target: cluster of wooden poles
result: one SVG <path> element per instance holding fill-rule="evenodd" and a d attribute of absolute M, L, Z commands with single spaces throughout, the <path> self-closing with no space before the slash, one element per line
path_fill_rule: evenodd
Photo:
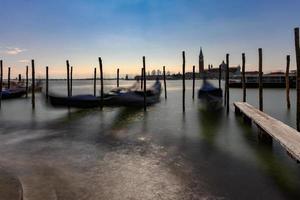
<path fill-rule="evenodd" d="M 297 67 L 297 130 L 300 131 L 300 53 L 299 32 L 299 28 L 294 28 L 295 40 L 296 61 Z M 258 49 L 259 63 L 259 80 L 258 78 L 259 86 L 259 110 L 263 111 L 263 56 L 263 52 L 261 48 Z M 226 107 L 226 112 L 229 113 L 230 100 L 229 97 L 229 54 L 226 54 L 225 84 L 224 99 L 224 104 Z M 143 66 L 141 70 L 141 88 L 144 92 L 144 111 L 146 111 L 146 65 L 145 56 L 143 56 Z M 70 67 L 69 61 L 67 59 L 66 63 L 67 67 L 67 93 L 68 97 L 72 97 L 72 87 L 73 71 L 73 67 Z M 291 106 L 290 101 L 289 92 L 290 94 L 289 81 L 290 55 L 287 55 L 286 59 L 287 63 L 286 68 L 286 91 L 287 107 L 289 110 Z M 183 62 L 182 67 L 182 108 L 184 113 L 185 111 L 185 50 L 182 53 L 182 58 Z M 243 102 L 246 102 L 246 90 L 245 75 L 245 71 L 246 57 L 244 52 L 242 55 L 242 80 Z M 31 86 L 32 98 L 32 108 L 35 109 L 35 71 L 34 60 L 31 60 L 32 76 L 31 78 L 32 82 Z M 101 103 L 100 109 L 103 110 L 103 100 L 104 96 L 103 83 L 103 69 L 102 60 L 99 56 L 100 79 L 101 83 L 100 94 Z M 0 60 L 0 91 L 2 91 L 3 79 L 3 62 L 4 61 Z M 46 70 L 46 82 L 45 93 L 48 98 L 49 78 L 49 69 L 47 65 Z M 163 75 L 164 83 L 165 99 L 167 99 L 166 74 L 165 71 L 165 66 L 163 66 Z M 195 99 L 195 66 L 193 66 L 193 75 L 192 98 Z M 26 98 L 28 95 L 28 66 L 26 66 Z M 96 96 L 96 72 L 96 68 L 94 68 L 94 96 Z M 222 70 L 220 65 L 219 70 L 219 88 L 221 88 L 221 78 Z M 8 68 L 8 89 L 10 86 L 10 68 Z M 117 87 L 119 87 L 119 67 L 117 70 Z M 199 75 L 200 73 L 200 68 L 204 69 L 203 62 L 199 62 Z M 0 96 L 0 108 L 1 106 L 1 94 Z"/>
<path fill-rule="evenodd" d="M 297 109 L 296 114 L 296 118 L 297 130 L 300 131 L 300 53 L 299 32 L 299 28 L 294 28 L 295 44 L 296 59 L 297 73 L 296 77 L 297 85 L 297 96 L 296 107 Z M 258 65 L 259 73 L 258 83 L 259 85 L 259 110 L 263 112 L 263 57 L 263 53 L 262 48 L 258 48 L 259 63 L 259 67 Z M 290 55 L 286 55 L 286 71 L 285 75 L 286 87 L 286 95 L 287 109 L 291 109 L 290 96 L 290 82 L 289 78 L 290 64 Z M 246 102 L 246 87 L 245 70 L 245 66 L 246 60 L 244 52 L 242 55 L 242 84 L 243 98 L 243 102 Z M 225 94 L 229 92 L 228 83 L 228 68 L 229 64 L 228 57 L 229 56 L 227 53 L 226 60 L 227 68 L 226 72 L 225 85 Z M 225 95 L 225 101 L 229 102 L 229 97 L 228 95 L 229 94 Z M 227 112 L 229 111 L 228 106 L 228 102 L 227 104 Z"/>

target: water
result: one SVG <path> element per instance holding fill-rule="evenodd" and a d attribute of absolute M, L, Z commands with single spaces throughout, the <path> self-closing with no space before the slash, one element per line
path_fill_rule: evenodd
<path fill-rule="evenodd" d="M 37 95 L 36 110 L 32 112 L 30 99 L 20 99 L 3 102 L 0 114 L 0 174 L 17 178 L 22 183 L 25 200 L 52 199 L 197 199 L 300 199 L 300 166 L 288 156 L 282 147 L 275 140 L 272 147 L 259 143 L 255 126 L 250 127 L 244 124 L 240 118 L 235 116 L 233 107 L 230 108 L 230 115 L 226 116 L 225 112 L 211 113 L 201 110 L 197 100 L 192 100 L 191 81 L 187 81 L 186 102 L 186 113 L 182 113 L 181 81 L 168 81 L 168 99 L 164 100 L 163 93 L 160 104 L 148 108 L 146 115 L 142 109 L 110 108 L 88 110 L 66 109 L 56 109 L 46 105 L 42 95 Z M 281 89 L 265 89 L 264 94 L 264 108 L 267 113 L 295 128 L 295 91 L 291 90 L 292 109 L 288 112 L 285 105 L 285 91 Z M 72 94 L 93 93 L 92 81 L 74 81 Z M 61 81 L 51 81 L 50 90 L 62 94 L 66 92 L 65 82 Z M 247 92 L 247 101 L 257 107 L 258 91 L 250 88 Z M 241 100 L 242 93 L 240 89 L 230 89 L 231 102 Z M 106 81 L 106 91 L 115 86 L 115 81 Z M 132 81 L 120 81 L 121 86 L 132 85 Z M 8 183 L 0 180 L 0 192 Z"/>

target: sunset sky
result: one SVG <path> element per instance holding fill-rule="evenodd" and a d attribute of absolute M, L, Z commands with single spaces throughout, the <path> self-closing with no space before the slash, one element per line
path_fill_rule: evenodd
<path fill-rule="evenodd" d="M 5 73 L 8 66 L 12 67 L 13 76 L 25 72 L 25 66 L 29 64 L 29 59 L 35 59 L 38 76 L 43 77 L 45 66 L 49 65 L 51 77 L 65 77 L 66 69 L 65 62 L 67 58 L 74 67 L 74 78 L 92 77 L 93 67 L 98 67 L 98 57 L 102 56 L 105 74 L 108 78 L 114 76 L 117 66 L 121 67 L 120 72 L 123 76 L 127 73 L 131 75 L 139 73 L 142 62 L 142 56 L 146 56 L 146 63 L 149 70 L 162 68 L 163 64 L 170 72 L 179 72 L 181 68 L 181 51 L 186 50 L 187 71 L 191 71 L 193 65 L 198 66 L 198 57 L 200 46 L 204 49 L 205 65 L 212 64 L 217 67 L 225 57 L 226 52 L 230 54 L 231 66 L 239 65 L 241 61 L 241 53 L 246 52 L 248 70 L 257 70 L 257 48 L 262 47 L 264 54 L 264 71 L 285 70 L 285 56 L 290 53 L 292 60 L 292 70 L 295 64 L 293 29 L 300 26 L 300 0 L 163 0 L 43 0 L 1 0 L 0 22 L 1 26 L 0 37 L 0 59 L 4 60 Z"/>

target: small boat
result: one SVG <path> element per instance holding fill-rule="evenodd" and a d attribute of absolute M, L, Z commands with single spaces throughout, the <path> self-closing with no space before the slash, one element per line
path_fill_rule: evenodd
<path fill-rule="evenodd" d="M 105 105 L 110 106 L 119 106 L 138 107 L 142 107 L 144 104 L 144 92 L 141 90 L 116 90 L 111 93 L 112 95 L 110 96 L 104 101 Z M 161 88 L 161 84 L 159 80 L 156 80 L 156 81 L 153 86 L 146 90 L 146 104 L 147 106 L 152 105 L 160 101 Z"/>
<path fill-rule="evenodd" d="M 130 106 L 139 107 L 144 105 L 144 95 L 143 91 L 135 91 L 124 89 L 120 90 L 114 90 L 107 94 L 104 94 L 103 99 L 103 106 Z M 65 107 L 86 108 L 90 108 L 99 107 L 101 104 L 101 96 L 95 96 L 87 94 L 88 95 L 77 95 L 69 97 L 63 96 L 48 94 L 50 104 L 55 107 Z M 158 102 L 160 97 L 161 89 L 161 85 L 159 81 L 146 91 L 146 101 L 147 105 L 151 105 Z"/>
<path fill-rule="evenodd" d="M 221 109 L 223 106 L 223 93 L 221 88 L 217 88 L 212 84 L 205 79 L 204 79 L 202 87 L 199 89 L 198 93 L 198 97 L 206 109 L 210 109 L 215 110 Z"/>
<path fill-rule="evenodd" d="M 99 107 L 101 103 L 100 101 L 100 97 L 95 96 L 91 95 L 77 95 L 69 97 L 54 95 L 48 94 L 50 104 L 55 107 L 66 107 L 85 108 L 90 108 Z"/>
<path fill-rule="evenodd" d="M 2 90 L 1 97 L 3 99 L 10 99 L 19 98 L 25 95 L 26 94 L 26 90 L 20 88 L 16 88 L 14 89 L 6 89 Z"/>

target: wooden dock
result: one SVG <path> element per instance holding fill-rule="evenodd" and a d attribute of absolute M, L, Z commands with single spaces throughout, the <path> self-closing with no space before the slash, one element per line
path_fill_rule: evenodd
<path fill-rule="evenodd" d="M 247 103 L 243 102 L 235 102 L 234 104 L 236 113 L 244 115 L 244 117 L 248 118 L 247 121 L 251 121 L 257 125 L 265 134 L 267 134 L 277 141 L 287 150 L 288 154 L 299 162 L 300 160 L 300 132 L 278 120 L 257 109 L 251 105 Z"/>

